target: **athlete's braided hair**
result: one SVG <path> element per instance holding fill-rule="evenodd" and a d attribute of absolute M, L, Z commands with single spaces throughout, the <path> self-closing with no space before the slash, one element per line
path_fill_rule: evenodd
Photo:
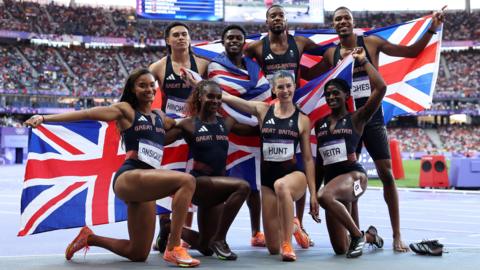
<path fill-rule="evenodd" d="M 190 95 L 187 101 L 186 108 L 186 114 L 189 116 L 195 116 L 199 114 L 201 106 L 201 102 L 200 100 L 201 96 L 205 93 L 205 90 L 207 86 L 220 88 L 220 85 L 216 82 L 212 80 L 201 80 L 196 86 Z"/>

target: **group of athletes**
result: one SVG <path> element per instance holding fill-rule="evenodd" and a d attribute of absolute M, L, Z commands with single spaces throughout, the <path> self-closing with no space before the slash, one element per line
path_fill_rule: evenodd
<path fill-rule="evenodd" d="M 334 252 L 352 258 L 360 256 L 365 243 L 370 243 L 381 249 L 384 242 L 372 225 L 365 232 L 360 230 L 357 202 L 367 187 L 366 170 L 356 161 L 363 143 L 372 157 L 383 185 L 384 197 L 388 207 L 393 234 L 393 249 L 401 253 L 409 250 L 401 238 L 398 196 L 391 168 L 391 161 L 381 102 L 386 92 L 386 85 L 377 70 L 380 52 L 393 56 L 414 57 L 422 51 L 444 20 L 443 11 L 433 13 L 431 25 L 419 40 L 408 46 L 396 45 L 375 36 L 362 36 L 354 33 L 354 22 L 351 11 L 343 6 L 334 11 L 333 26 L 339 37 L 338 45 L 326 50 L 320 63 L 311 69 L 300 70 L 300 60 L 302 53 L 319 46 L 306 37 L 288 35 L 285 11 L 280 5 L 273 5 L 267 11 L 268 36 L 245 46 L 246 31 L 239 25 L 228 25 L 222 33 L 223 61 L 209 61 L 192 53 L 188 26 L 178 21 L 167 26 L 165 36 L 168 54 L 148 68 L 137 69 L 129 75 L 119 102 L 113 105 L 54 115 L 34 115 L 25 123 L 35 128 L 44 122 L 60 122 L 84 120 L 116 121 L 126 152 L 126 159 L 115 175 L 112 186 L 115 194 L 127 204 L 129 240 L 108 238 L 94 234 L 88 227 L 84 227 L 66 249 L 65 257 L 69 261 L 78 250 L 91 246 L 102 247 L 133 261 L 146 261 L 155 235 L 156 215 L 156 200 L 173 195 L 171 216 L 160 216 L 160 231 L 154 246 L 163 253 L 163 259 L 180 267 L 195 267 L 201 262 L 189 255 L 186 246 L 197 250 L 206 256 L 214 255 L 225 260 L 236 260 L 237 256 L 225 241 L 228 231 L 242 205 L 246 200 L 250 211 L 253 246 L 266 246 L 270 254 L 280 254 L 283 261 L 296 261 L 296 256 L 292 244 L 292 234 L 303 249 L 314 244 L 302 226 L 307 188 L 310 194 L 310 215 L 319 223 L 319 205 L 325 210 L 326 224 Z M 305 78 L 315 78 L 349 55 L 355 59 L 353 79 L 354 93 L 346 81 L 334 78 L 325 84 L 324 94 L 332 114 L 312 124 L 293 102 L 293 95 L 298 85 L 300 74 Z M 186 70 L 191 70 L 209 79 L 220 62 L 235 66 L 247 75 L 250 65 L 259 65 L 269 82 L 274 102 L 248 101 L 226 92 L 215 79 L 199 80 Z M 258 136 L 261 142 L 261 184 L 226 175 L 229 132 L 242 136 Z M 188 145 L 194 162 L 190 173 L 162 169 L 163 146 L 183 138 Z M 257 119 L 257 127 L 241 123 L 228 116 L 219 116 L 222 102 Z M 191 230 L 186 222 L 190 202 L 198 206 L 197 218 L 198 232 Z M 317 159 L 312 159 L 310 135 L 313 126 L 317 140 Z M 158 85 L 163 96 L 162 110 L 152 109 Z M 354 99 L 356 111 L 350 113 L 346 102 L 351 95 Z M 184 118 L 176 121 L 168 117 L 169 113 L 184 114 Z M 264 232 L 259 229 L 261 212 Z"/>

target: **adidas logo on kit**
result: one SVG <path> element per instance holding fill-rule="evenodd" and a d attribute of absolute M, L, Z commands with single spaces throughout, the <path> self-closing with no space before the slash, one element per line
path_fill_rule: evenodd
<path fill-rule="evenodd" d="M 325 123 L 319 128 L 327 128 L 327 123 Z"/>
<path fill-rule="evenodd" d="M 197 131 L 200 132 L 208 132 L 208 130 L 203 124 L 202 127 Z"/>
<path fill-rule="evenodd" d="M 170 74 L 166 79 L 167 80 L 175 80 L 175 78 L 174 74 Z"/>
<path fill-rule="evenodd" d="M 271 120 L 270 118 L 267 122 L 266 120 L 266 124 L 270 124 L 275 125 L 274 119 L 272 118 Z"/>
<path fill-rule="evenodd" d="M 272 60 L 275 58 L 270 54 L 268 54 L 265 58 L 265 60 Z"/>
<path fill-rule="evenodd" d="M 145 116 L 144 117 L 143 115 L 139 117 L 138 121 L 143 121 L 148 122 L 148 121 Z"/>

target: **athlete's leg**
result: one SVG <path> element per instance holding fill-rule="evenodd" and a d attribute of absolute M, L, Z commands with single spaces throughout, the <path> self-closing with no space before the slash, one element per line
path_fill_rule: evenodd
<path fill-rule="evenodd" d="M 190 202 L 195 189 L 195 179 L 189 174 L 174 171 L 164 170 L 155 170 L 134 170 L 128 171 L 120 175 L 117 179 L 114 188 L 117 196 L 127 202 L 138 202 L 153 201 L 170 195 L 175 194 L 172 204 L 172 219 L 169 240 L 167 246 L 168 250 L 172 250 L 176 246 L 180 246 L 180 236 Z"/>
<path fill-rule="evenodd" d="M 260 192 L 257 190 L 251 190 L 247 200 L 247 205 L 249 209 L 250 219 L 251 223 L 252 237 L 254 237 L 259 231 L 260 233 L 260 223 L 261 207 L 261 203 Z"/>
<path fill-rule="evenodd" d="M 198 177 L 197 182 L 197 188 L 194 197 L 194 202 L 200 206 L 211 207 L 221 204 L 223 205 L 223 211 L 221 212 L 217 230 L 212 240 L 225 240 L 227 232 L 241 207 L 245 201 L 250 191 L 249 184 L 242 180 L 230 177 Z"/>
<path fill-rule="evenodd" d="M 296 217 L 297 217 L 300 222 L 301 225 L 303 225 L 303 218 L 305 206 L 306 196 L 306 194 L 304 194 L 301 198 L 296 201 L 295 202 Z"/>
<path fill-rule="evenodd" d="M 338 222 L 344 226 L 350 233 L 353 237 L 359 237 L 363 235 L 352 218 L 347 208 L 344 204 L 347 204 L 357 200 L 365 190 L 367 186 L 367 179 L 364 173 L 354 171 L 347 174 L 343 174 L 338 176 L 333 179 L 319 191 L 318 195 L 319 203 L 322 207 L 338 220 Z M 359 180 L 363 192 L 355 196 L 354 191 L 354 181 Z"/>
<path fill-rule="evenodd" d="M 151 201 L 149 202 L 135 202 L 127 203 L 128 215 L 127 224 L 128 222 L 129 240 L 108 238 L 96 235 L 91 235 L 88 239 L 88 244 L 92 246 L 97 246 L 105 248 L 119 255 L 127 258 L 133 261 L 145 261 L 149 255 L 150 249 L 150 244 L 153 238 L 155 227 L 155 220 L 156 208 L 155 201 Z"/>
<path fill-rule="evenodd" d="M 325 211 L 325 215 L 327 228 L 331 244 L 336 255 L 341 255 L 346 254 L 349 246 L 350 241 L 349 239 L 347 230 L 345 228 L 334 215 L 329 212 L 331 211 Z"/>
<path fill-rule="evenodd" d="M 287 242 L 291 244 L 292 235 L 293 229 L 293 202 L 298 200 L 305 195 L 307 181 L 303 172 L 295 171 L 275 181 L 274 186 L 275 192 L 277 199 L 277 205 L 280 221 L 281 234 L 281 238 L 283 243 Z"/>
<path fill-rule="evenodd" d="M 266 186 L 261 186 L 262 198 L 262 218 L 266 244 L 270 254 L 279 254 L 280 250 L 280 231 L 279 218 L 277 206 L 277 198 L 274 192 L 271 188 Z"/>
<path fill-rule="evenodd" d="M 394 250 L 400 252 L 404 252 L 408 251 L 407 245 L 403 242 L 401 238 L 400 225 L 400 218 L 399 203 L 398 194 L 395 182 L 393 176 L 391 168 L 392 164 L 390 159 L 384 159 L 380 160 L 375 160 L 375 165 L 379 176 L 383 184 L 383 189 L 384 199 L 387 204 L 389 212 L 390 218 L 393 234 L 393 244 Z"/>

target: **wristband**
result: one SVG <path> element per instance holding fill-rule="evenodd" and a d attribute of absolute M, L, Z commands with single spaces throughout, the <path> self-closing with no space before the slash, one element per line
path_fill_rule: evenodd
<path fill-rule="evenodd" d="M 42 117 L 42 123 L 45 122 L 44 116 L 43 115 L 39 115 Z"/>
<path fill-rule="evenodd" d="M 437 32 L 430 29 L 428 29 L 427 32 L 433 35 L 437 34 Z"/>

